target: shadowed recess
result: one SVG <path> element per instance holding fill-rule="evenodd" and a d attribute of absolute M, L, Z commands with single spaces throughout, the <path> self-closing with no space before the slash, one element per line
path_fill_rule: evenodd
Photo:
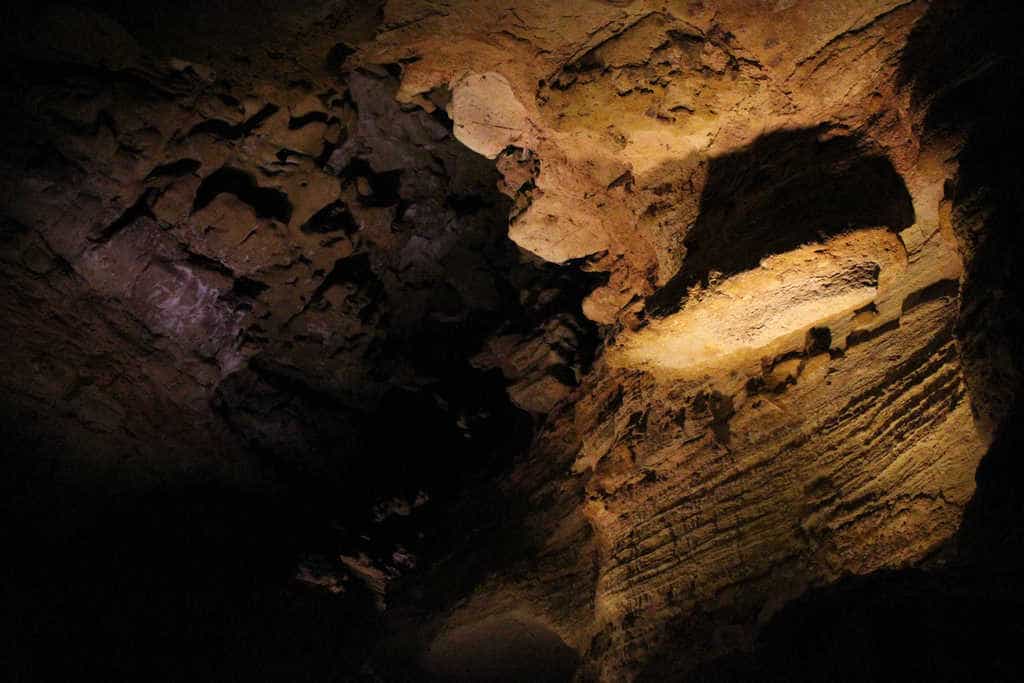
<path fill-rule="evenodd" d="M 428 650 L 425 659 L 426 668 L 440 681 L 462 682 L 479 681 L 505 682 L 524 681 L 540 681 L 552 683 L 570 680 L 578 665 L 578 655 L 553 631 L 538 621 L 523 615 L 512 614 L 491 617 L 476 623 L 458 627 L 439 636 Z"/>
<path fill-rule="evenodd" d="M 224 167 L 214 172 L 203 180 L 197 191 L 193 206 L 193 213 L 206 207 L 219 195 L 225 193 L 235 195 L 238 199 L 252 207 L 257 216 L 275 219 L 287 224 L 290 220 L 293 207 L 286 194 L 280 190 L 259 187 L 252 175 L 240 170 L 228 167 Z"/>
<path fill-rule="evenodd" d="M 348 235 L 358 230 L 358 224 L 344 203 L 340 201 L 334 201 L 318 211 L 301 226 L 300 231 L 307 233 L 328 233 L 338 231 L 343 231 Z"/>
<path fill-rule="evenodd" d="M 686 264 L 667 284 L 647 300 L 647 309 L 659 317 L 679 310 L 690 287 L 706 281 L 712 271 L 726 276 L 754 268 L 766 256 L 777 254 L 854 229 L 868 227 L 906 228 L 915 222 L 911 198 L 902 179 L 886 157 L 869 153 L 861 141 L 853 137 L 823 138 L 829 130 L 825 127 L 775 131 L 763 136 L 744 149 L 710 160 L 707 184 L 701 196 L 699 217 L 685 238 Z"/>
<path fill-rule="evenodd" d="M 259 127 L 279 110 L 279 107 L 273 104 L 267 104 L 251 117 L 238 124 L 233 124 L 220 119 L 209 119 L 194 126 L 189 132 L 188 136 L 204 133 L 227 140 L 236 140 L 244 137 Z"/>

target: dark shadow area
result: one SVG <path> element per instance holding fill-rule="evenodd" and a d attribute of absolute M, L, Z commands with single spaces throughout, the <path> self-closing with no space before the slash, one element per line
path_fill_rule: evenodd
<path fill-rule="evenodd" d="M 1024 135 L 1024 122 L 1018 114 L 1024 97 L 1021 81 L 1022 45 L 1015 29 L 1020 25 L 1021 9 L 1009 3 L 984 1 L 971 3 L 945 0 L 934 4 L 926 17 L 916 26 L 901 66 L 901 78 L 910 88 L 915 105 L 928 108 L 922 134 L 925 140 L 963 139 L 956 176 L 947 182 L 945 195 L 952 204 L 952 221 L 966 266 L 958 332 L 974 407 L 985 422 L 997 423 L 1015 401 L 1024 376 L 1024 345 L 1019 331 L 1024 327 L 1024 289 L 1019 274 L 1019 255 L 1024 247 L 1021 224 L 1024 213 L 1024 176 L 1017 143 Z"/>
<path fill-rule="evenodd" d="M 579 664 L 579 656 L 555 633 L 541 623 L 520 615 L 490 617 L 478 623 L 461 627 L 443 635 L 434 642 L 426 655 L 426 664 L 430 672 L 426 680 L 449 683 L 536 681 L 540 683 L 556 683 L 570 681 Z"/>
<path fill-rule="evenodd" d="M 1022 605 L 1015 590 L 1006 590 L 1009 577 L 953 572 L 934 573 L 915 570 L 849 579 L 829 588 L 808 593 L 775 616 L 762 633 L 754 654 L 729 656 L 704 665 L 682 679 L 695 682 L 756 681 L 868 681 L 898 680 L 919 681 L 1018 680 L 1024 663 L 1018 645 L 1024 635 L 1024 626 L 1019 617 Z M 1001 585 L 989 585 L 994 578 L 1002 578 Z"/>
<path fill-rule="evenodd" d="M 660 316 L 679 310 L 689 288 L 706 281 L 711 270 L 727 276 L 754 268 L 764 257 L 783 252 L 857 228 L 885 226 L 897 231 L 914 223 L 912 201 L 904 183 L 887 158 L 869 150 L 860 139 L 848 136 L 827 137 L 828 127 L 773 131 L 742 150 L 709 160 L 708 180 L 701 196 L 699 217 L 685 237 L 686 258 L 682 269 L 646 302 L 649 311 Z"/>
<path fill-rule="evenodd" d="M 340 230 L 346 234 L 350 234 L 360 228 L 346 205 L 339 200 L 331 203 L 311 216 L 298 228 L 304 232 L 314 232 L 318 234 L 323 234 Z"/>
<path fill-rule="evenodd" d="M 198 171 L 202 164 L 199 160 L 191 159 L 186 158 L 173 162 L 155 167 L 147 176 L 147 180 L 165 177 L 178 177 L 193 174 Z"/>
<path fill-rule="evenodd" d="M 207 206 L 219 195 L 225 193 L 232 194 L 252 208 L 257 216 L 276 219 L 286 224 L 291 220 L 292 205 L 285 193 L 277 189 L 260 187 L 253 176 L 241 170 L 228 167 L 222 167 L 204 178 L 197 190 L 192 211 L 196 212 Z"/>
<path fill-rule="evenodd" d="M 99 472 L 77 456 L 72 443 L 57 452 L 3 417 L 0 427 L 4 445 L 0 471 L 0 544 L 8 552 L 0 575 L 1 629 L 9 634 L 0 647 L 0 680 L 16 682 L 83 680 L 124 681 L 316 681 L 361 680 L 360 672 L 387 628 L 373 592 L 359 579 L 346 580 L 338 596 L 293 581 L 302 557 L 326 557 L 327 575 L 341 571 L 338 555 L 364 556 L 376 567 L 389 567 L 399 545 L 431 576 L 425 593 L 423 576 L 412 572 L 387 600 L 416 609 L 437 609 L 471 589 L 494 563 L 512 562 L 526 551 L 517 536 L 523 508 L 500 493 L 496 484 L 512 459 L 530 441 L 531 419 L 509 403 L 500 373 L 477 374 L 468 368 L 425 391 L 392 390 L 372 412 L 358 413 L 335 398 L 271 367 L 233 375 L 218 393 L 222 409 L 258 467 L 255 479 L 228 479 L 183 471 L 147 476 L 113 449 L 104 455 L 125 464 Z M 379 500 L 415 500 L 424 492 L 430 492 L 414 516 L 375 507 Z M 417 680 L 422 673 L 409 662 L 387 662 L 396 666 L 382 680 Z M 479 552 L 452 562 L 452 548 L 471 547 Z M 216 458 L 196 444 L 195 463 Z"/>
<path fill-rule="evenodd" d="M 365 178 L 371 191 L 364 196 L 360 196 L 360 202 L 367 206 L 383 207 L 401 204 L 401 186 L 402 170 L 387 171 L 379 173 L 373 171 L 368 161 L 360 158 L 355 158 L 338 174 L 350 181 L 354 181 L 358 178 Z"/>
<path fill-rule="evenodd" d="M 291 582 L 299 549 L 315 544 L 319 526 L 300 502 L 274 493 L 185 477 L 158 485 L 130 489 L 97 474 L 95 480 L 82 470 L 62 476 L 60 466 L 39 472 L 46 454 L 26 450 L 23 457 L 37 460 L 22 467 L 5 461 L 0 542 L 6 550 L 1 576 L 4 638 L 0 647 L 0 678 L 11 683 L 78 680 L 119 681 L 337 681 L 358 670 L 381 627 L 370 592 L 352 581 L 339 596 L 315 592 Z"/>
<path fill-rule="evenodd" d="M 196 125 L 189 131 L 188 135 L 209 134 L 224 140 L 238 140 L 248 135 L 259 127 L 279 110 L 279 107 L 273 104 L 266 104 L 258 112 L 246 120 L 238 124 L 233 124 L 220 119 L 209 119 Z"/>

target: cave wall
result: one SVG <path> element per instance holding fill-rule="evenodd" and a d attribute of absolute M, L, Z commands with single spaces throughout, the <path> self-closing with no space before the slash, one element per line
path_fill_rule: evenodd
<path fill-rule="evenodd" d="M 553 266 L 519 250 L 504 237 L 510 201 L 498 191 L 495 166 L 453 140 L 451 119 L 395 102 L 398 66 L 342 66 L 353 44 L 375 27 L 376 7 L 266 7 L 238 25 L 238 7 L 229 3 L 179 15 L 174 7 L 50 5 L 16 11 L 3 86 L 2 243 L 4 338 L 0 345 L 4 450 L 4 538 L 48 569 L 17 563 L 7 568 L 12 620 L 26 623 L 12 647 L 13 677 L 46 678 L 79 664 L 94 675 L 175 680 L 209 671 L 288 677 L 305 640 L 314 655 L 303 675 L 315 680 L 360 668 L 378 634 L 390 584 L 481 529 L 450 522 L 448 508 L 467 488 L 483 492 L 529 440 L 533 423 L 569 392 L 590 364 L 597 338 L 577 306 L 589 276 Z M 273 54 L 245 54 L 278 21 Z M 233 639 L 218 635 L 237 619 L 253 624 Z M 309 39 L 310 22 L 343 26 Z M 51 657 L 52 646 L 70 642 L 66 657 Z M 93 618 L 108 626 L 85 636 Z M 306 627 L 322 631 L 319 640 L 302 636 Z"/>
<path fill-rule="evenodd" d="M 18 591 L 14 613 L 36 625 L 17 643 L 22 677 L 56 675 L 41 639 L 81 642 L 77 657 L 153 627 L 155 605 L 189 594 L 171 620 L 171 644 L 194 654 L 159 674 L 172 681 L 211 660 L 225 672 L 289 632 L 254 676 L 289 677 L 306 628 L 317 630 L 310 680 L 342 670 L 385 680 L 643 679 L 784 677 L 799 666 L 840 676 L 864 639 L 804 661 L 791 647 L 804 619 L 828 622 L 858 601 L 937 606 L 922 620 L 981 619 L 967 603 L 1000 604 L 1014 593 L 984 588 L 983 563 L 1009 568 L 1019 505 L 1005 474 L 1015 470 L 1020 291 L 1014 273 L 1019 174 L 1013 153 L 1016 54 L 1008 9 L 956 2 L 719 2 L 439 3 L 428 0 L 378 3 L 49 4 L 9 11 L 0 167 L 0 304 L 8 331 L 0 343 L 7 535 L 55 567 L 70 544 L 81 558 L 50 604 L 36 590 Z M 134 675 L 169 645 L 140 634 L 136 655 L 86 657 L 95 670 Z M 248 637 L 199 648 L 187 623 L 206 620 L 211 635 L 256 609 Z M 107 596 L 110 631 L 93 641 L 72 637 L 92 606 L 85 593 Z M 57 582 L 14 566 L 7 585 Z M 55 624 L 34 613 L 65 601 L 73 616 Z M 848 630 L 880 628 L 878 617 L 852 611 Z M 859 671 L 868 678 L 885 670 L 882 656 Z"/>
<path fill-rule="evenodd" d="M 957 53 L 939 85 L 922 62 L 927 41 L 944 42 L 956 5 L 909 3 L 814 5 L 593 3 L 572 10 L 540 5 L 418 13 L 393 5 L 395 30 L 378 39 L 370 55 L 409 58 L 400 95 L 412 100 L 442 83 L 456 91 L 481 88 L 474 73 L 499 73 L 513 94 L 467 116 L 465 144 L 493 156 L 483 129 L 493 121 L 492 139 L 530 150 L 535 179 L 518 191 L 508 236 L 523 247 L 556 262 L 582 258 L 610 279 L 584 302 L 585 314 L 605 326 L 605 349 L 570 405 L 550 416 L 510 491 L 533 490 L 536 557 L 495 573 L 441 630 L 457 629 L 523 605 L 585 655 L 581 676 L 600 679 L 679 676 L 704 661 L 755 645 L 759 632 L 790 599 L 846 579 L 945 560 L 975 489 L 975 473 L 999 420 L 985 419 L 986 405 L 1006 409 L 1018 383 L 1008 375 L 974 391 L 993 364 L 970 349 L 981 326 L 967 321 L 977 304 L 961 302 L 977 271 L 962 209 L 948 192 L 971 151 L 963 121 L 937 133 L 933 121 L 949 81 L 980 89 L 973 70 L 1001 56 L 1008 43 Z M 980 8 L 960 33 L 974 41 L 999 19 Z M 487 10 L 508 21 L 488 35 L 500 51 L 476 44 Z M 467 35 L 466 43 L 433 41 L 434 32 Z M 991 401 L 985 391 L 1009 393 Z"/>

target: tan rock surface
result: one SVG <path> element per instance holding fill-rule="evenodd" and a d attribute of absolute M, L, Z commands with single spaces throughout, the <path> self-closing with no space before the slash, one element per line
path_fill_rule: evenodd
<path fill-rule="evenodd" d="M 956 238 L 942 217 L 943 185 L 955 168 L 914 129 L 909 94 L 897 81 L 897 59 L 926 5 L 911 3 L 524 3 L 509 11 L 486 3 L 447 6 L 388 4 L 389 30 L 359 55 L 367 60 L 415 59 L 403 76 L 403 93 L 412 95 L 457 82 L 466 64 L 502 75 L 526 110 L 533 138 L 524 145 L 539 167 L 529 188 L 509 192 L 526 203 L 511 219 L 509 238 L 554 263 L 586 258 L 610 279 L 582 307 L 591 319 L 612 327 L 602 359 L 561 410 L 556 410 L 510 489 L 537 487 L 532 523 L 542 548 L 539 567 L 518 580 L 500 571 L 453 620 L 456 625 L 524 603 L 579 651 L 588 653 L 587 676 L 620 681 L 638 673 L 679 624 L 712 622 L 677 646 L 692 663 L 750 644 L 756 625 L 806 589 L 852 574 L 909 566 L 931 555 L 953 535 L 974 487 L 973 474 L 989 442 L 987 430 L 974 424 L 954 333 L 962 265 Z M 583 519 L 592 531 L 586 552 L 578 530 Z M 573 509 L 573 524 L 548 511 Z M 579 563 L 557 564 L 574 553 Z"/>

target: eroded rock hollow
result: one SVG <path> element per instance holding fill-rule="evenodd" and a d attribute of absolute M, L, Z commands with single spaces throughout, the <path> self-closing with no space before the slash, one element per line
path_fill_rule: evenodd
<path fill-rule="evenodd" d="M 1021 281 L 1016 272 L 1021 218 L 1019 22 L 1010 3 L 927 0 L 612 0 L 225 2 L 45 2 L 5 8 L 0 171 L 0 434 L 3 440 L 2 513 L 5 680 L 290 681 L 950 680 L 1019 678 L 1022 628 L 1020 459 Z"/>

